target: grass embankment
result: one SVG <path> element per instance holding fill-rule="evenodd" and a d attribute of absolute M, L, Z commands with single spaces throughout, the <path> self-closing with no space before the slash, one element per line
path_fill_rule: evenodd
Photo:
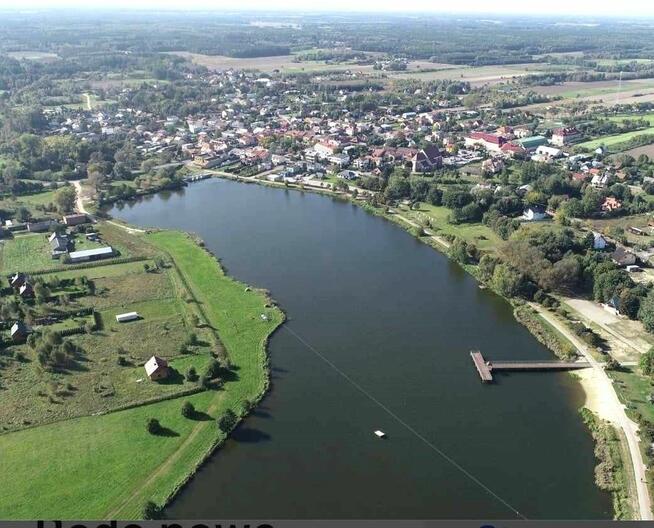
<path fill-rule="evenodd" d="M 179 275 L 173 279 L 177 288 L 187 285 L 187 303 L 196 305 L 216 332 L 227 351 L 235 373 L 234 379 L 226 382 L 221 390 L 204 392 L 98 416 L 88 416 L 1 435 L 0 444 L 5 471 L 0 474 L 0 515 L 4 518 L 140 518 L 144 503 L 150 500 L 163 505 L 223 438 L 215 421 L 230 408 L 238 415 L 243 415 L 245 402 L 258 400 L 268 385 L 265 345 L 269 336 L 283 320 L 283 312 L 271 306 L 269 300 L 262 292 L 246 291 L 246 286 L 226 276 L 215 259 L 184 234 L 175 232 L 161 232 L 145 237 L 153 246 L 169 255 Z M 150 435 L 145 426 L 148 418 L 157 418 L 169 433 L 165 435 Z M 202 413 L 199 419 L 188 419 L 181 416 L 181 405 L 187 399 Z M 268 313 L 268 320 L 262 320 L 261 313 Z"/>
<path fill-rule="evenodd" d="M 516 307 L 514 314 L 515 318 L 522 324 L 543 344 L 559 357 L 568 360 L 576 357 L 576 348 L 559 332 L 528 305 L 521 305 Z"/>
<path fill-rule="evenodd" d="M 595 482 L 600 489 L 610 492 L 613 500 L 614 514 L 614 519 L 633 519 L 632 505 L 628 492 L 630 488 L 628 470 L 623 462 L 625 455 L 619 435 L 615 428 L 608 423 L 600 420 L 588 409 L 582 409 L 581 414 L 584 422 L 590 430 L 596 445 L 595 453 L 598 463 L 595 469 Z"/>

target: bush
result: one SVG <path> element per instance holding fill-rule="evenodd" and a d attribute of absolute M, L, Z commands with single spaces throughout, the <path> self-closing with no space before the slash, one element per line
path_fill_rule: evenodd
<path fill-rule="evenodd" d="M 156 419 L 155 418 L 151 418 L 149 419 L 148 419 L 146 428 L 149 433 L 155 435 L 160 433 L 161 431 L 161 426 L 160 422 Z"/>
<path fill-rule="evenodd" d="M 186 378 L 188 382 L 193 382 L 198 381 L 199 377 L 195 368 L 195 367 L 191 366 L 188 370 L 186 374 Z"/>
<path fill-rule="evenodd" d="M 223 369 L 221 364 L 217 359 L 212 359 L 207 368 L 206 372 L 206 376 L 211 379 L 219 376 Z"/>
<path fill-rule="evenodd" d="M 222 417 L 218 419 L 218 426 L 221 431 L 225 434 L 232 430 L 236 423 L 237 417 L 234 412 L 229 408 Z"/>
<path fill-rule="evenodd" d="M 159 517 L 161 509 L 158 505 L 151 501 L 149 501 L 144 505 L 143 512 L 143 520 L 151 520 L 156 519 Z"/>
<path fill-rule="evenodd" d="M 187 418 L 191 418 L 195 415 L 196 411 L 192 403 L 188 401 L 186 401 L 182 406 L 181 413 L 183 417 Z"/>

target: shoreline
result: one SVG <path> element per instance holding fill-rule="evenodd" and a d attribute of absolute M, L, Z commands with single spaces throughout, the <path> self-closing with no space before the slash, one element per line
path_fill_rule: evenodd
<path fill-rule="evenodd" d="M 609 422 L 613 426 L 619 428 L 621 421 L 614 403 L 618 398 L 617 394 L 611 385 L 612 394 L 606 392 L 606 384 L 600 377 L 595 368 L 588 371 L 577 371 L 574 376 L 584 396 L 584 404 L 582 408 L 587 409 L 602 420 Z M 212 177 L 240 182 L 311 193 L 342 199 L 361 207 L 369 213 L 389 220 L 414 236 L 411 230 L 419 226 L 396 212 L 389 212 L 386 207 L 379 210 L 367 206 L 362 200 L 357 200 L 350 194 L 337 191 L 310 186 L 303 186 L 259 180 L 252 177 L 247 178 L 236 175 L 214 171 Z M 452 260 L 447 251 L 449 244 L 430 230 L 422 228 L 426 236 L 416 236 L 421 241 Z M 649 504 L 649 497 L 645 499 L 640 492 L 637 497 L 632 497 L 632 490 L 625 490 L 637 504 L 641 514 L 633 516 L 637 518 L 652 519 L 645 516 L 641 502 Z M 630 460 L 624 462 L 635 467 L 637 463 L 632 452 L 634 447 L 626 441 L 626 449 L 630 455 Z M 480 284 L 484 285 L 469 266 L 460 266 Z M 572 344 L 576 350 L 581 351 L 574 341 L 567 336 L 560 332 L 562 338 L 568 343 Z M 524 326 L 537 338 L 532 328 L 527 325 L 514 315 L 515 320 Z M 500 295 L 505 300 L 516 308 L 516 304 L 512 300 Z M 552 347 L 544 343 L 551 352 L 556 355 Z M 643 463 L 638 450 L 638 459 Z M 537 314 L 543 315 L 538 309 Z M 617 492 L 611 492 L 614 497 Z"/>

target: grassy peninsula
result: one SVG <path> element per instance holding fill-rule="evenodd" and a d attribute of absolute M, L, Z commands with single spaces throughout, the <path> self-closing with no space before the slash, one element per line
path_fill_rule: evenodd
<path fill-rule="evenodd" d="M 100 322 L 97 329 L 67 338 L 78 348 L 76 363 L 51 369 L 39 364 L 28 344 L 8 347 L 3 352 L 3 398 L 9 402 L 1 416 L 0 448 L 6 470 L 0 477 L 0 485 L 5 491 L 0 498 L 2 518 L 22 519 L 37 518 L 141 518 L 147 501 L 163 506 L 227 434 L 216 422 L 231 411 L 237 417 L 245 415 L 265 391 L 268 385 L 266 346 L 268 339 L 285 317 L 264 292 L 253 290 L 226 275 L 215 258 L 186 233 L 165 231 L 136 234 L 102 222 L 98 226 L 107 242 L 121 246 L 137 261 L 114 263 L 110 260 L 86 269 L 57 270 L 43 274 L 53 298 L 57 292 L 55 285 L 82 276 L 95 283 L 95 290 L 69 302 L 96 309 Z M 153 353 L 167 358 L 176 375 L 171 382 L 155 383 L 145 378 L 142 363 Z M 120 327 L 113 321 L 115 313 L 132 309 L 144 314 L 142 320 Z M 12 239 L 3 246 L 3 272 L 11 268 Z M 152 417 L 161 423 L 161 434 L 151 434 L 145 426 Z M 190 402 L 196 410 L 191 417 L 182 416 L 183 403 Z M 34 411 L 29 416 L 19 401 L 29 397 Z M 221 371 L 205 374 L 208 365 L 218 363 Z M 55 302 L 50 298 L 37 307 L 42 309 Z M 120 288 L 120 283 L 134 286 L 127 291 Z M 193 368 L 197 379 L 187 373 Z"/>

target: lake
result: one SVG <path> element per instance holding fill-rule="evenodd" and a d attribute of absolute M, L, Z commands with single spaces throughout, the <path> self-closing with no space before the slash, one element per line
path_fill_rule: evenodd
<path fill-rule="evenodd" d="M 497 375 L 497 384 L 482 385 L 468 352 L 478 348 L 489 359 L 552 359 L 553 355 L 513 318 L 510 305 L 493 293 L 479 288 L 476 281 L 455 264 L 392 223 L 347 202 L 309 193 L 213 179 L 195 183 L 177 193 L 164 193 L 109 210 L 111 215 L 136 225 L 179 229 L 197 233 L 233 277 L 267 290 L 286 312 L 289 320 L 270 340 L 272 390 L 223 448 L 216 452 L 166 510 L 168 518 L 517 518 L 516 510 L 529 519 L 591 519 L 612 517 L 611 497 L 594 486 L 594 444 L 578 413 L 584 397 L 569 373 L 518 373 Z M 383 441 L 372 434 L 379 428 L 388 435 Z"/>

